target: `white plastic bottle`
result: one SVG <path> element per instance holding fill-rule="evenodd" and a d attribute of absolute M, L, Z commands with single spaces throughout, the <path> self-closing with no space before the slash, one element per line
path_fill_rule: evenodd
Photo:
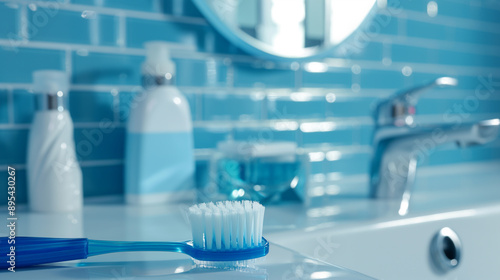
<path fill-rule="evenodd" d="M 175 65 L 170 59 L 167 45 L 162 42 L 147 42 L 146 47 L 147 55 L 142 67 L 144 91 L 136 96 L 131 108 L 127 130 L 125 165 L 125 195 L 127 203 L 138 204 L 150 204 L 181 200 L 190 198 L 194 193 L 193 177 L 194 166 L 193 140 L 191 115 L 187 100 L 174 85 L 175 75 Z"/>
<path fill-rule="evenodd" d="M 76 159 L 75 146 L 73 134 L 73 123 L 67 108 L 67 95 L 69 91 L 69 78 L 65 72 L 49 70 L 34 71 L 34 92 L 36 96 L 38 110 L 35 114 L 29 135 L 27 164 L 28 186 L 28 196 L 30 209 L 34 211 L 49 212 L 68 212 L 81 210 L 83 202 L 82 181 L 82 172 Z"/>

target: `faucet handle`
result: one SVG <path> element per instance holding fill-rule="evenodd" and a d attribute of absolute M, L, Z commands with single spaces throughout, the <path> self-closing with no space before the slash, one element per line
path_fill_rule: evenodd
<path fill-rule="evenodd" d="M 457 79 L 450 77 L 441 77 L 429 83 L 398 92 L 380 103 L 377 107 L 376 114 L 375 116 L 377 125 L 409 126 L 413 125 L 413 115 L 415 115 L 416 111 L 415 107 L 420 96 L 424 91 L 436 87 L 455 86 L 459 83 Z"/>

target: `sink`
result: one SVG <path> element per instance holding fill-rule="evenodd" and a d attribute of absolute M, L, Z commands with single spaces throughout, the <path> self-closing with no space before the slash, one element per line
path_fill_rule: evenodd
<path fill-rule="evenodd" d="M 499 273 L 498 269 L 500 249 L 500 204 L 492 204 L 486 206 L 442 213 L 413 216 L 397 219 L 383 219 L 346 225 L 341 225 L 312 230 L 308 229 L 297 230 L 283 234 L 269 234 L 268 239 L 274 242 L 320 260 L 352 269 L 379 279 L 424 279 L 428 280 L 439 279 L 490 279 Z M 460 261 L 455 268 L 445 271 L 436 263 L 431 255 L 431 245 L 436 234 L 444 227 L 452 229 L 460 238 L 462 249 Z"/>
<path fill-rule="evenodd" d="M 389 280 L 394 279 L 491 279 L 499 275 L 500 245 L 500 189 L 498 185 L 499 179 L 500 162 L 492 162 L 477 164 L 463 164 L 437 170 L 429 169 L 422 169 L 410 205 L 410 212 L 405 216 L 399 216 L 397 212 L 397 202 L 368 199 L 333 198 L 327 203 L 323 203 L 306 209 L 301 206 L 283 206 L 267 211 L 272 213 L 269 218 L 278 217 L 281 222 L 277 219 L 269 222 L 269 231 L 266 235 L 269 240 L 313 258 L 354 270 L 379 279 Z M 456 233 L 456 239 L 439 237 L 438 233 L 447 231 Z M 301 216 L 297 213 L 307 213 Z"/>

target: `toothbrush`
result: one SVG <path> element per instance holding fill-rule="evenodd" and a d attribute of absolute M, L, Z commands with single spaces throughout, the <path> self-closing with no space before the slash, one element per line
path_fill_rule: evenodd
<path fill-rule="evenodd" d="M 236 202 L 227 201 L 214 203 L 202 203 L 189 207 L 188 215 L 192 228 L 193 240 L 184 242 L 140 242 L 92 240 L 85 238 L 53 238 L 31 237 L 16 237 L 12 239 L 5 237 L 0 237 L 0 268 L 9 268 L 14 264 L 16 268 L 64 261 L 86 259 L 93 256 L 111 253 L 137 251 L 159 251 L 184 253 L 192 257 L 201 266 L 247 265 L 251 260 L 263 257 L 269 252 L 269 243 L 262 235 L 262 230 L 265 207 L 257 202 L 246 201 Z M 13 251 L 15 259 L 11 256 Z M 11 263 L 12 259 L 16 263 Z"/>

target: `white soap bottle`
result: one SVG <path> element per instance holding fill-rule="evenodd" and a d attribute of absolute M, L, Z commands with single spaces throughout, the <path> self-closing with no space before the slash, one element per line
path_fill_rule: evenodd
<path fill-rule="evenodd" d="M 142 68 L 144 91 L 136 96 L 131 106 L 126 138 L 125 173 L 125 197 L 127 202 L 133 204 L 150 204 L 189 199 L 194 195 L 194 186 L 193 182 L 194 164 L 193 139 L 191 114 L 187 100 L 174 85 L 175 77 L 175 64 L 170 60 L 167 43 L 161 42 L 147 42 L 146 46 L 146 60 L 143 64 Z"/>
<path fill-rule="evenodd" d="M 67 108 L 69 87 L 69 77 L 65 72 L 52 70 L 42 70 L 34 72 L 33 77 L 34 81 L 33 88 L 36 98 L 38 110 L 35 114 L 29 135 L 27 165 L 28 187 L 28 196 L 30 209 L 34 211 L 47 212 L 68 212 L 81 210 L 83 202 L 82 181 L 82 173 L 76 157 L 73 128 L 73 123 Z"/>

